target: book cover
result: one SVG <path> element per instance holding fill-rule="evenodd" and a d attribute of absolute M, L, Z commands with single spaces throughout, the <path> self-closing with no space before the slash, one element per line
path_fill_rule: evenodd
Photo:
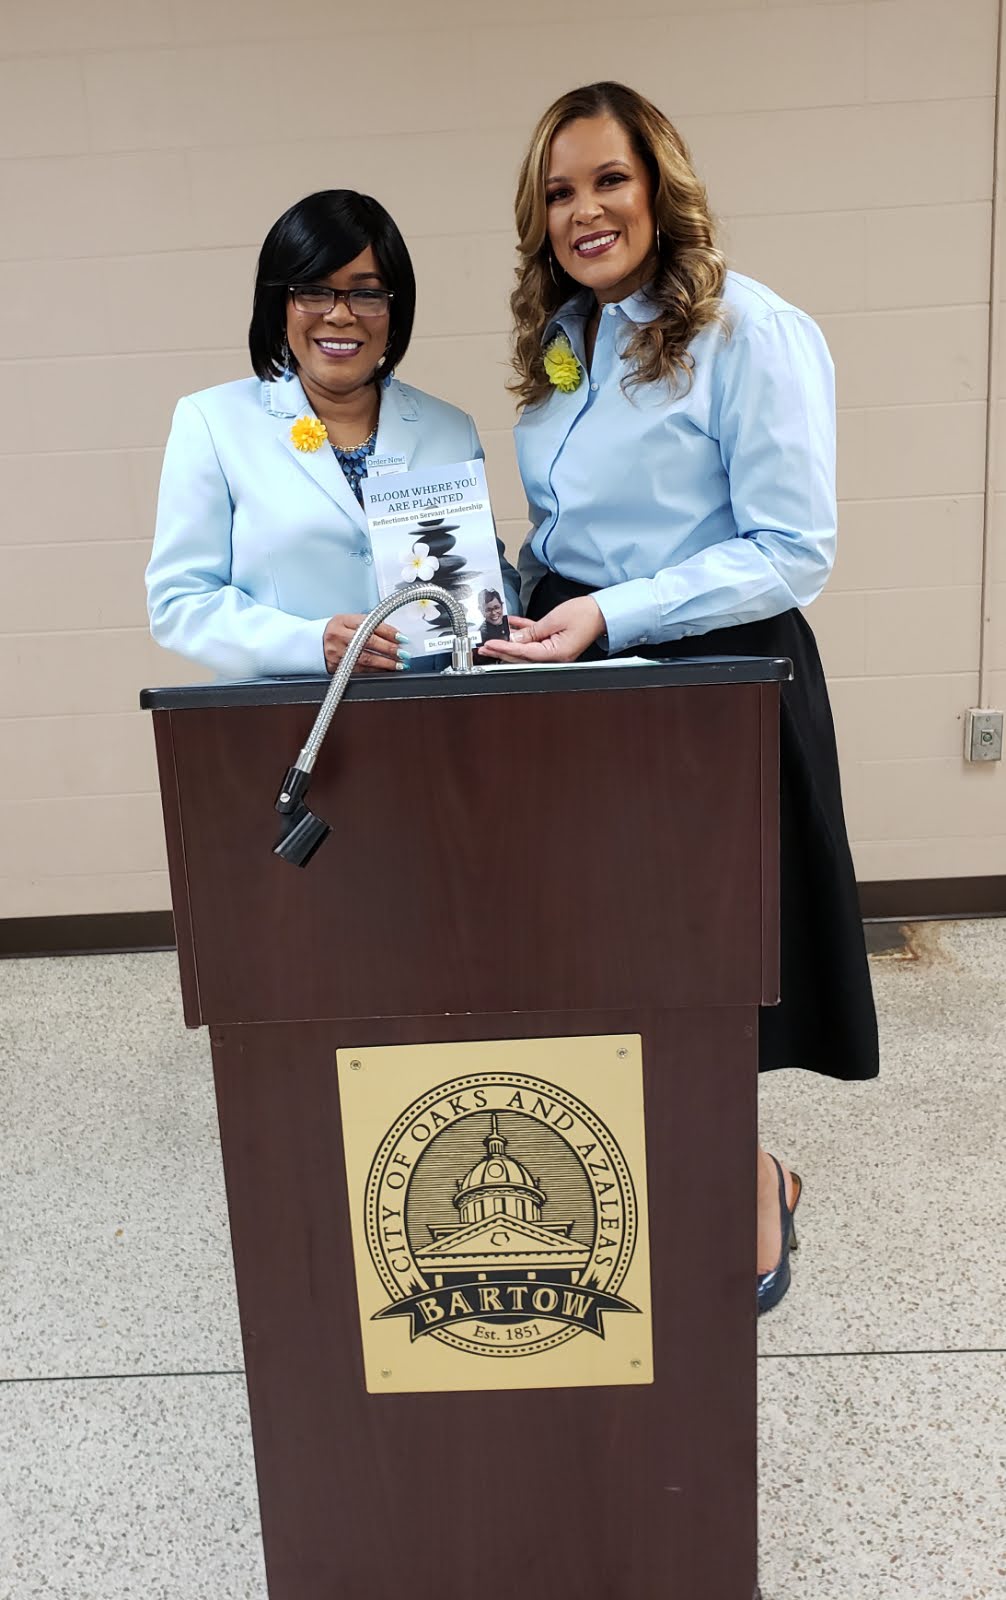
<path fill-rule="evenodd" d="M 464 606 L 473 647 L 492 639 L 510 637 L 496 536 L 483 462 L 470 461 L 417 471 L 385 473 L 365 479 L 362 487 L 379 591 L 382 598 L 424 582 L 433 583 L 449 592 Z M 451 650 L 452 628 L 449 612 L 442 602 L 426 600 L 402 607 L 390 621 L 407 639 L 414 667 L 441 666 Z"/>

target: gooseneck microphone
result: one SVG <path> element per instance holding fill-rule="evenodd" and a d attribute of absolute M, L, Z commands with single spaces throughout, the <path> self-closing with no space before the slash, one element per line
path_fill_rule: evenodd
<path fill-rule="evenodd" d="M 282 830 L 272 852 L 292 865 L 305 867 L 329 835 L 331 827 L 308 808 L 305 798 L 320 750 L 358 659 L 375 630 L 400 607 L 421 600 L 437 602 L 449 615 L 453 632 L 452 669 L 456 674 L 473 671 L 473 655 L 465 611 L 458 599 L 440 586 L 429 583 L 420 583 L 384 598 L 361 622 L 336 670 L 308 737 L 294 764 L 286 772 L 274 807 L 283 819 Z"/>

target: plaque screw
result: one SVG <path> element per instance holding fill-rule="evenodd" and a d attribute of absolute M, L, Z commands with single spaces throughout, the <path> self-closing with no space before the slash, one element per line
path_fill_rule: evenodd
<path fill-rule="evenodd" d="M 630 1366 L 635 1369 L 640 1369 L 642 1364 L 641 1359 L 636 1358 L 630 1360 Z"/>
<path fill-rule="evenodd" d="M 618 1058 L 623 1059 L 627 1057 L 629 1052 L 628 1052 L 627 1048 L 622 1047 L 617 1050 L 617 1054 Z"/>
<path fill-rule="evenodd" d="M 354 1059 L 349 1062 L 351 1070 L 360 1070 L 362 1067 L 362 1061 L 358 1059 Z"/>
<path fill-rule="evenodd" d="M 385 1379 L 390 1378 L 392 1374 L 391 1369 L 381 1369 L 381 1377 Z"/>

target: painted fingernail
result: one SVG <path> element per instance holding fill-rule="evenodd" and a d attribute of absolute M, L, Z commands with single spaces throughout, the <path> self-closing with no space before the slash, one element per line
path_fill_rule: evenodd
<path fill-rule="evenodd" d="M 408 644 L 408 636 L 396 631 L 396 639 L 399 644 Z"/>
<path fill-rule="evenodd" d="M 397 654 L 400 660 L 407 663 L 411 660 L 411 652 L 409 649 L 400 647 L 397 651 Z"/>
<path fill-rule="evenodd" d="M 400 661 L 395 664 L 395 670 L 400 672 L 407 670 L 407 665 L 403 662 Z"/>

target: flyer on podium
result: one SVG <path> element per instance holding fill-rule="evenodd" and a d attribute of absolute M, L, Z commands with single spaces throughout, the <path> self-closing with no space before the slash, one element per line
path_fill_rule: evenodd
<path fill-rule="evenodd" d="M 464 607 L 473 646 L 510 636 L 496 535 L 483 462 L 477 460 L 406 472 L 386 472 L 364 479 L 362 487 L 379 590 L 381 598 L 430 582 L 446 590 Z M 444 664 L 439 658 L 450 654 L 453 631 L 449 613 L 444 603 L 426 598 L 395 612 L 393 625 L 406 636 L 415 668 Z"/>

